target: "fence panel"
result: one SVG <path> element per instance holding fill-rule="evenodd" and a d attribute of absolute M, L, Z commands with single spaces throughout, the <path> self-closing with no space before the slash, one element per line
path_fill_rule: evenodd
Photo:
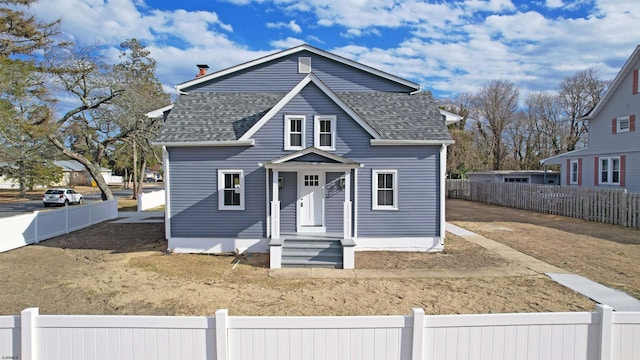
<path fill-rule="evenodd" d="M 20 348 L 21 344 L 20 316 L 0 316 L 0 358 L 7 358 L 10 356 L 16 356 L 16 359 L 19 359 L 21 354 Z"/>
<path fill-rule="evenodd" d="M 48 211 L 37 211 L 30 214 L 19 215 L 0 219 L 0 226 L 3 232 L 0 241 L 0 252 L 6 251 L 42 241 L 92 225 L 105 220 L 114 219 L 118 217 L 117 199 L 87 204 L 80 206 L 66 206 L 62 208 Z"/>
<path fill-rule="evenodd" d="M 385 316 L 381 317 L 230 317 L 228 323 L 229 359 L 303 359 L 307 358 L 326 359 L 411 359 L 412 329 L 412 317 L 398 316 Z"/>
<path fill-rule="evenodd" d="M 470 358 L 543 359 L 640 359 L 640 312 L 613 312 L 609 306 L 597 305 L 597 312 L 458 315 L 424 315 L 423 309 L 415 309 L 412 316 L 322 317 L 229 317 L 226 310 L 218 310 L 215 317 L 111 316 L 64 316 L 40 315 L 35 308 L 24 310 L 21 316 L 0 316 L 0 356 L 10 359 L 144 359 L 291 359 L 314 358 L 349 359 L 466 359 Z"/>
<path fill-rule="evenodd" d="M 485 182 L 474 182 L 467 180 L 446 180 L 448 198 L 456 198 L 496 205 L 564 216 L 636 228 L 640 228 L 640 193 L 628 193 L 624 190 L 589 188 L 569 186 Z"/>
<path fill-rule="evenodd" d="M 138 195 L 137 211 L 142 211 L 160 206 L 165 205 L 165 190 L 153 191 L 155 192 L 143 193 Z"/>
<path fill-rule="evenodd" d="M 37 345 L 35 347 L 35 355 L 54 360 L 61 359 L 148 359 L 213 359 L 210 351 L 215 349 L 215 328 L 211 317 L 162 317 L 140 316 L 56 316 L 44 315 L 38 317 L 36 328 Z"/>

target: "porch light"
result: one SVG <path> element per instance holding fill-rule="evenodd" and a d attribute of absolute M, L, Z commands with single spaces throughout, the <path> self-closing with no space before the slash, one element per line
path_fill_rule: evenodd
<path fill-rule="evenodd" d="M 343 190 L 345 187 L 345 177 L 343 176 L 341 177 L 340 178 L 340 188 Z"/>
<path fill-rule="evenodd" d="M 283 188 L 284 182 L 282 177 L 279 177 L 278 180 L 278 188 L 281 189 Z"/>

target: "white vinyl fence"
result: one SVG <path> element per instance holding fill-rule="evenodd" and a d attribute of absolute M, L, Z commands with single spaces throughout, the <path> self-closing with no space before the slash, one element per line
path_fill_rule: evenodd
<path fill-rule="evenodd" d="M 138 195 L 137 207 L 137 211 L 142 211 L 165 205 L 165 189 L 146 193 L 142 193 Z"/>
<path fill-rule="evenodd" d="M 79 206 L 66 206 L 57 210 L 37 211 L 31 213 L 4 218 L 0 218 L 0 252 L 6 251 L 42 241 L 63 234 L 78 230 L 103 221 L 118 218 L 118 207 L 117 200 L 100 201 Z"/>
<path fill-rule="evenodd" d="M 412 316 L 310 317 L 229 317 L 226 310 L 218 310 L 215 317 L 111 316 L 73 316 L 39 315 L 37 308 L 25 309 L 20 316 L 0 316 L 0 356 L 4 359 L 71 359 L 344 359 L 616 359 L 640 359 L 640 312 L 613 312 L 610 307 L 599 305 L 596 312 L 498 314 L 425 316 L 423 309 L 414 309 Z"/>

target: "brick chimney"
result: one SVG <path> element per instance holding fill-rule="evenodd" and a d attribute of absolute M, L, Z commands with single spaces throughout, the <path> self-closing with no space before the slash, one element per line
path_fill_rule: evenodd
<path fill-rule="evenodd" d="M 200 64 L 196 66 L 199 68 L 199 72 L 196 76 L 196 78 L 198 78 L 206 75 L 207 71 L 207 70 L 209 67 L 208 65 L 204 64 Z"/>

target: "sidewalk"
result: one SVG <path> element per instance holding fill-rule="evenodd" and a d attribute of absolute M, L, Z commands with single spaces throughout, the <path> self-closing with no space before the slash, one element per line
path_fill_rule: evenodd
<path fill-rule="evenodd" d="M 525 254 L 505 245 L 449 223 L 446 223 L 446 231 L 458 236 L 494 252 L 522 266 L 523 267 L 509 267 L 480 270 L 448 270 L 444 269 L 434 270 L 403 270 L 355 269 L 351 270 L 337 269 L 307 268 L 287 268 L 270 270 L 269 275 L 276 278 L 396 278 L 400 279 L 411 278 L 450 278 L 473 277 L 491 277 L 544 274 L 556 282 L 573 290 L 601 304 L 605 304 L 617 311 L 640 311 L 640 301 L 620 291 L 606 287 L 581 276 L 572 273 Z"/>
<path fill-rule="evenodd" d="M 118 219 L 111 222 L 112 223 L 164 223 L 164 212 L 160 211 L 144 211 L 140 212 L 130 211 L 118 211 Z"/>

